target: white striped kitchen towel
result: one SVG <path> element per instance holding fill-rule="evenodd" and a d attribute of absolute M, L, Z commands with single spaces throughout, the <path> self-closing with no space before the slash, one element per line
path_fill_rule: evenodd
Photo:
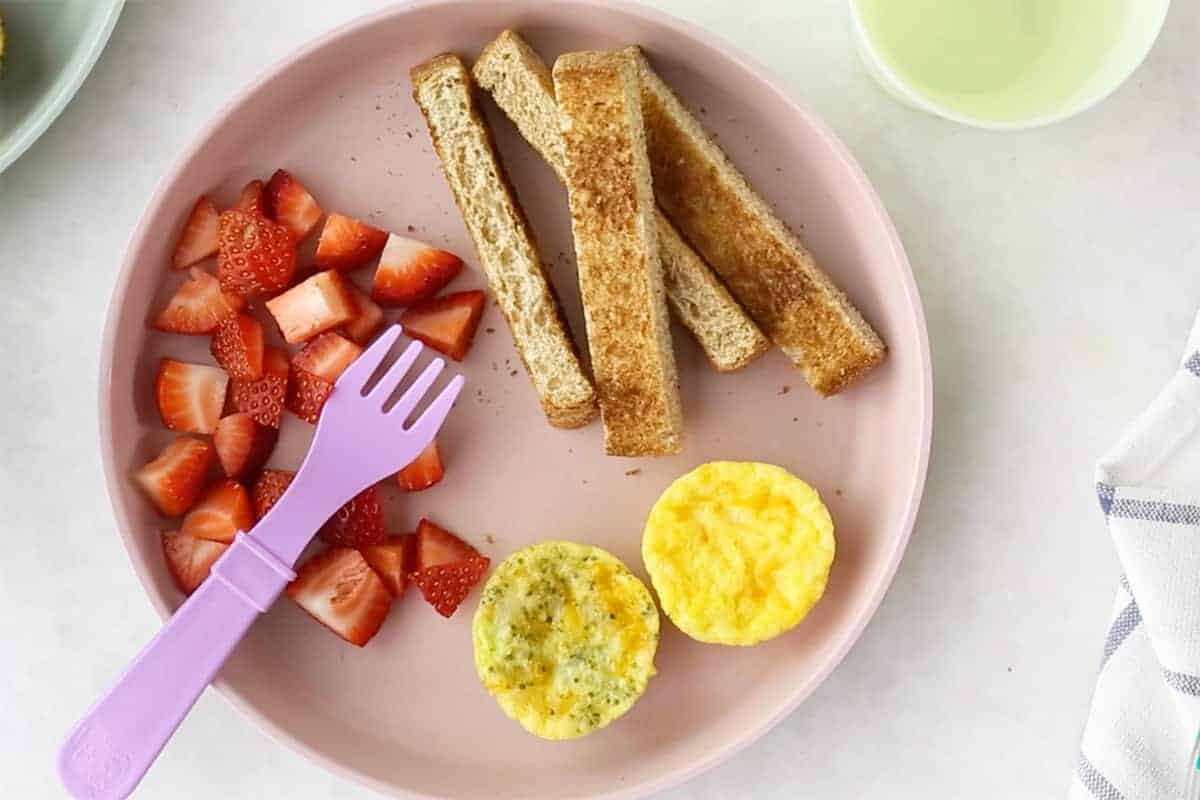
<path fill-rule="evenodd" d="M 1194 747 L 1200 727 L 1200 316 L 1179 370 L 1098 468 L 1097 492 L 1124 574 L 1118 590 L 1091 709 L 1069 795 L 1072 800 L 1183 800 L 1196 765 Z"/>

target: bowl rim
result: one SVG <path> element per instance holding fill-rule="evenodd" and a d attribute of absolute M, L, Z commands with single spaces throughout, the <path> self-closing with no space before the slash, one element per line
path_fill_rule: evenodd
<path fill-rule="evenodd" d="M 105 14 L 98 25 L 93 25 L 94 33 L 86 48 L 82 48 L 77 44 L 70 60 L 64 68 L 64 72 L 74 70 L 67 79 L 37 105 L 32 114 L 19 125 L 14 141 L 6 150 L 0 151 L 0 174 L 20 158 L 49 128 L 71 102 L 106 48 L 125 4 L 125 0 L 108 0 L 109 7 L 100 11 Z M 83 49 L 83 56 L 78 56 Z"/>
<path fill-rule="evenodd" d="M 701 26 L 629 0 L 553 0 L 553 5 L 613 11 L 674 30 L 732 61 L 771 91 L 777 101 L 806 120 L 833 155 L 842 162 L 856 189 L 869 200 L 875 220 L 886 234 L 891 255 L 902 269 L 900 279 L 916 330 L 921 370 L 919 446 L 916 454 L 908 503 L 881 576 L 859 617 L 844 629 L 824 664 L 795 686 L 790 698 L 769 719 L 699 759 L 638 784 L 591 795 L 594 800 L 623 800 L 648 796 L 680 784 L 712 768 L 748 747 L 789 715 L 836 669 L 870 622 L 891 585 L 911 537 L 926 484 L 932 441 L 933 411 L 933 371 L 927 324 L 915 277 L 897 231 L 877 192 L 852 154 L 824 122 L 771 78 L 767 69 Z M 412 0 L 360 16 L 317 36 L 270 66 L 219 108 L 159 180 L 129 238 L 108 307 L 102 340 L 99 381 L 99 437 L 106 487 L 126 553 L 146 595 L 160 619 L 166 620 L 174 611 L 149 588 L 154 584 L 148 569 L 139 563 L 128 510 L 122 498 L 121 485 L 129 479 L 117 468 L 112 440 L 113 385 L 111 380 L 117 330 L 122 304 L 136 268 L 133 255 L 150 235 L 151 217 L 145 211 L 157 207 L 184 168 L 219 129 L 231 112 L 282 73 L 313 54 L 386 19 L 429 8 L 461 6 L 470 0 Z M 429 797 L 385 783 L 323 755 L 256 711 L 252 702 L 221 676 L 211 684 L 260 731 L 336 775 L 388 795 L 413 799 Z"/>

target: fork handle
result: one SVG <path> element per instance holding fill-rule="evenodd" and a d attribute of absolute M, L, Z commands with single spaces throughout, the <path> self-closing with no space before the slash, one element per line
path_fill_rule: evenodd
<path fill-rule="evenodd" d="M 211 573 L 136 658 L 121 677 L 72 730 L 58 752 L 58 770 L 64 786 L 77 800 L 118 800 L 131 794 L 162 748 L 256 618 L 268 609 L 294 575 L 292 570 L 247 533 L 239 532 L 230 548 L 214 563 Z"/>

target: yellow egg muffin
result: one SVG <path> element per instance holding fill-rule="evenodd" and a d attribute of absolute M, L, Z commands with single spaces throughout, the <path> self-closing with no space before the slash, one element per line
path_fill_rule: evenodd
<path fill-rule="evenodd" d="M 643 558 L 664 612 L 685 634 L 703 642 L 749 646 L 776 636 L 797 625 L 823 595 L 835 552 L 834 526 L 831 516 L 813 487 L 778 466 L 758 463 L 710 462 L 677 479 L 661 496 L 649 515 L 642 542 Z"/>
<path fill-rule="evenodd" d="M 517 551 L 498 566 L 486 584 L 473 623 L 474 655 L 479 678 L 507 715 L 536 736 L 553 740 L 576 738 L 602 728 L 625 713 L 643 693 L 652 674 L 659 633 L 659 615 L 648 588 L 615 557 L 596 547 L 553 540 Z"/>

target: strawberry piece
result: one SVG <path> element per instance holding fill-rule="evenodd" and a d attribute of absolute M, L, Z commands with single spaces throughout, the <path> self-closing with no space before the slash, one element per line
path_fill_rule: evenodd
<path fill-rule="evenodd" d="M 290 368 L 286 353 L 281 349 L 270 346 L 264 348 L 262 377 L 255 381 L 248 381 L 235 379 L 231 381 L 231 398 L 235 408 L 250 415 L 259 424 L 278 429 L 280 425 L 287 391 Z"/>
<path fill-rule="evenodd" d="M 249 413 L 237 412 L 220 419 L 213 437 L 213 443 L 217 456 L 226 475 L 234 479 L 240 479 L 252 474 L 262 466 L 270 455 L 277 441 L 278 431 L 273 428 L 258 424 Z"/>
<path fill-rule="evenodd" d="M 307 344 L 292 360 L 293 367 L 304 370 L 326 381 L 335 382 L 345 370 L 362 352 L 362 348 L 334 332 L 327 332 L 320 335 Z"/>
<path fill-rule="evenodd" d="M 401 489 L 411 492 L 424 490 L 440 482 L 444 476 L 444 469 L 436 441 L 433 441 L 418 455 L 416 459 L 397 474 L 397 482 Z"/>
<path fill-rule="evenodd" d="M 267 216 L 287 227 L 296 242 L 303 241 L 312 231 L 323 214 L 322 210 L 304 186 L 289 173 L 283 170 L 277 170 L 267 184 L 265 194 Z"/>
<path fill-rule="evenodd" d="M 327 218 L 321 232 L 314 258 L 314 265 L 319 269 L 351 270 L 363 266 L 382 252 L 389 237 L 388 233 L 355 219 L 333 212 Z"/>
<path fill-rule="evenodd" d="M 444 529 L 427 519 L 423 518 L 418 522 L 415 538 L 416 560 L 416 570 L 422 570 L 435 566 L 449 564 L 480 556 L 479 552 L 454 534 Z"/>
<path fill-rule="evenodd" d="M 373 302 L 368 295 L 352 283 L 348 283 L 348 288 L 358 309 L 358 314 L 352 319 L 343 325 L 342 329 L 346 336 L 360 345 L 365 345 L 374 335 L 384 323 L 384 314 L 380 306 Z"/>
<path fill-rule="evenodd" d="M 336 381 L 341 374 L 362 353 L 362 348 L 334 332 L 330 331 L 321 334 L 314 339 L 293 358 L 286 407 L 303 420 L 315 424 L 326 401 L 332 392 Z"/>
<path fill-rule="evenodd" d="M 177 531 L 162 534 L 162 548 L 168 570 L 179 589 L 185 594 L 190 594 L 201 585 L 208 576 L 212 566 L 229 546 L 215 541 L 200 539 Z"/>
<path fill-rule="evenodd" d="M 178 241 L 172 259 L 172 264 L 175 269 L 183 269 L 217 253 L 218 249 L 218 212 L 212 201 L 203 194 L 197 201 L 191 212 Z"/>
<path fill-rule="evenodd" d="M 242 313 L 223 320 L 214 334 L 211 343 L 211 352 L 215 359 L 228 373 L 234 379 L 254 381 L 259 379 L 263 376 L 264 334 L 262 326 L 256 319 L 246 314 Z"/>
<path fill-rule="evenodd" d="M 420 590 L 426 601 L 431 605 L 444 617 L 451 617 L 476 584 L 480 581 L 490 565 L 490 559 L 482 556 L 475 556 L 458 562 L 429 567 L 410 574 L 409 578 Z"/>
<path fill-rule="evenodd" d="M 225 372 L 219 368 L 206 365 L 187 363 L 165 358 L 160 363 L 155 386 L 158 409 L 163 423 L 168 428 L 176 431 L 208 434 L 214 432 L 224 406 L 229 379 Z"/>
<path fill-rule="evenodd" d="M 135 475 L 135 480 L 163 515 L 169 517 L 180 517 L 193 506 L 200 494 L 213 459 L 213 447 L 209 442 L 191 437 L 180 436 L 166 446 L 160 455 L 142 467 Z"/>
<path fill-rule="evenodd" d="M 298 570 L 296 579 L 286 588 L 287 595 L 309 614 L 346 641 L 361 647 L 367 643 L 380 628 L 392 603 L 392 596 L 382 580 L 371 568 L 361 553 L 351 548 L 333 547 L 307 560 Z"/>
<path fill-rule="evenodd" d="M 277 323 L 286 341 L 292 344 L 304 342 L 320 333 L 338 326 L 354 318 L 358 311 L 348 287 L 348 283 L 338 271 L 328 270 L 314 275 L 283 293 L 266 302 L 266 307 Z"/>
<path fill-rule="evenodd" d="M 320 378 L 305 370 L 293 368 L 289 378 L 287 394 L 285 400 L 285 407 L 299 418 L 311 424 L 316 424 L 325 403 L 333 392 L 334 384 Z"/>
<path fill-rule="evenodd" d="M 401 315 L 400 322 L 405 333 L 412 338 L 417 339 L 455 360 L 460 361 L 464 358 L 472 343 L 485 306 L 485 296 L 482 291 L 474 290 L 445 295 L 409 308 Z"/>
<path fill-rule="evenodd" d="M 214 276 L 194 266 L 190 272 L 190 278 L 178 290 L 153 323 L 154 327 L 165 332 L 193 335 L 209 334 L 217 328 L 221 321 L 238 312 L 244 307 L 245 301 L 240 295 L 222 291 L 220 283 Z"/>
<path fill-rule="evenodd" d="M 261 520 L 273 506 L 279 500 L 290 485 L 295 476 L 293 471 L 267 469 L 262 471 L 251 490 L 251 494 L 256 520 Z"/>
<path fill-rule="evenodd" d="M 401 597 L 407 585 L 407 575 L 415 564 L 414 537 L 410 534 L 388 536 L 384 543 L 365 546 L 359 549 L 367 562 L 379 576 L 395 598 Z"/>
<path fill-rule="evenodd" d="M 379 543 L 385 540 L 386 534 L 384 529 L 383 514 L 377 487 L 370 486 L 353 498 L 336 512 L 320 530 L 319 536 L 329 544 L 353 547 Z"/>
<path fill-rule="evenodd" d="M 180 530 L 182 534 L 208 540 L 231 543 L 238 531 L 249 531 L 255 521 L 248 491 L 239 483 L 232 480 L 221 480 L 209 487 L 183 520 Z"/>
<path fill-rule="evenodd" d="M 231 209 L 221 213 L 219 221 L 218 274 L 223 289 L 249 297 L 274 294 L 290 284 L 296 269 L 296 249 L 289 230 L 284 226 L 260 216 L 235 209 Z"/>
<path fill-rule="evenodd" d="M 237 210 L 259 216 L 265 216 L 264 183 L 260 180 L 255 179 L 246 184 L 233 208 Z"/>
<path fill-rule="evenodd" d="M 419 241 L 392 234 L 388 239 L 373 281 L 372 299 L 383 306 L 410 306 L 432 297 L 458 275 L 464 263 L 458 256 Z"/>

